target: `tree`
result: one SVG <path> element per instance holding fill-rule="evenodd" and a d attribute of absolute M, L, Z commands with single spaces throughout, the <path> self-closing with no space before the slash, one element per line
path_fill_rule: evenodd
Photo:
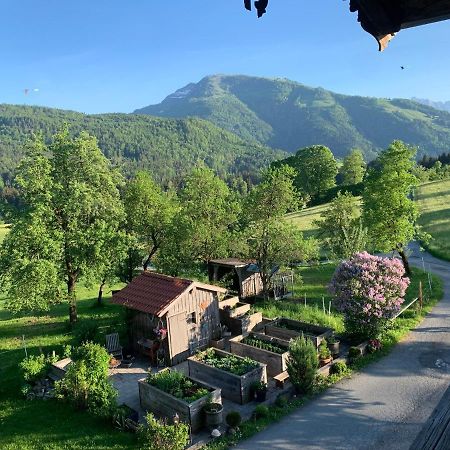
<path fill-rule="evenodd" d="M 213 258 L 225 256 L 229 251 L 229 247 L 233 237 L 233 232 L 237 224 L 240 205 L 235 195 L 221 179 L 217 177 L 211 169 L 201 166 L 194 169 L 185 179 L 184 186 L 179 193 L 180 207 L 169 230 L 170 237 L 169 242 L 163 252 L 159 255 L 157 265 L 170 273 L 175 274 L 185 270 L 191 270 L 196 263 L 205 264 Z"/>
<path fill-rule="evenodd" d="M 390 320 L 399 311 L 409 284 L 409 278 L 404 277 L 404 269 L 401 262 L 394 258 L 382 258 L 364 252 L 355 255 L 348 260 L 344 261 L 337 267 L 330 284 L 330 291 L 335 296 L 334 304 L 338 310 L 343 313 L 347 332 L 367 338 L 376 338 L 386 327 Z"/>
<path fill-rule="evenodd" d="M 147 172 L 138 172 L 135 178 L 128 184 L 124 198 L 125 208 L 127 219 L 127 228 L 130 233 L 136 237 L 137 242 L 141 244 L 146 253 L 146 258 L 143 264 L 144 271 L 147 269 L 153 257 L 156 253 L 164 244 L 167 240 L 169 226 L 173 219 L 177 209 L 177 205 L 175 195 L 165 192 L 158 186 Z"/>
<path fill-rule="evenodd" d="M 65 128 L 56 135 L 47 147 L 39 136 L 30 147 L 18 169 L 16 181 L 24 207 L 16 213 L 10 232 L 3 242 L 0 252 L 0 285 L 8 295 L 7 307 L 14 311 L 46 308 L 65 297 L 69 304 L 69 316 L 71 323 L 77 320 L 76 295 L 76 286 L 79 279 L 92 280 L 97 276 L 99 269 L 109 255 L 105 250 L 112 246 L 111 240 L 124 218 L 123 207 L 120 199 L 118 187 L 122 179 L 99 150 L 95 138 L 83 132 L 76 138 L 69 137 L 69 131 Z M 66 295 L 62 295 L 61 286 L 66 284 Z"/>
<path fill-rule="evenodd" d="M 370 170 L 366 181 L 363 196 L 363 221 L 368 230 L 369 239 L 374 248 L 380 251 L 397 251 L 401 257 L 407 274 L 411 274 L 405 250 L 405 246 L 415 237 L 420 236 L 417 220 L 419 214 L 417 206 L 411 198 L 412 189 L 417 185 L 417 178 L 413 175 L 415 149 L 399 141 L 394 141 L 387 149 L 381 152 L 374 165 Z"/>
<path fill-rule="evenodd" d="M 362 152 L 358 149 L 354 149 L 344 158 L 340 173 L 342 177 L 342 185 L 353 185 L 362 182 L 366 170 L 366 166 Z"/>
<path fill-rule="evenodd" d="M 313 222 L 319 229 L 319 237 L 322 237 L 326 246 L 330 251 L 333 257 L 341 259 L 347 258 L 360 251 L 364 250 L 366 244 L 367 230 L 363 228 L 360 216 L 361 214 L 360 207 L 356 198 L 349 193 L 342 194 L 339 192 L 337 197 L 331 202 L 330 207 L 321 214 L 321 220 Z"/>
<path fill-rule="evenodd" d="M 294 183 L 298 190 L 313 199 L 318 197 L 329 189 L 335 186 L 335 180 L 338 172 L 337 163 L 330 149 L 324 146 L 319 145 L 315 145 L 298 150 L 295 155 L 274 164 L 274 168 L 284 164 L 289 165 L 294 168 L 297 174 Z"/>
<path fill-rule="evenodd" d="M 304 394 L 310 393 L 313 388 L 319 363 L 317 350 L 311 340 L 306 338 L 302 335 L 292 340 L 289 345 L 289 356 L 287 362 L 287 370 L 291 381 L 298 392 Z"/>
<path fill-rule="evenodd" d="M 285 221 L 283 217 L 290 208 L 297 203 L 298 198 L 293 183 L 295 172 L 290 166 L 282 166 L 278 168 L 270 168 L 263 173 L 262 182 L 251 191 L 246 201 L 244 218 L 248 221 L 244 234 L 247 245 L 246 256 L 255 259 L 259 268 L 263 289 L 264 298 L 268 299 L 272 279 L 277 267 L 288 264 L 294 260 L 311 259 L 317 256 L 317 247 L 314 240 L 304 240 L 301 232 L 294 226 Z"/>

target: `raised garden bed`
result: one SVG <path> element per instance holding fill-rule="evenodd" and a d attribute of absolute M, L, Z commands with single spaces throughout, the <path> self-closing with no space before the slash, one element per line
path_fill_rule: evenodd
<path fill-rule="evenodd" d="M 230 347 L 231 353 L 241 356 L 247 356 L 262 363 L 266 364 L 267 368 L 267 374 L 272 377 L 279 374 L 287 369 L 288 347 L 288 343 L 280 339 L 257 333 L 251 333 L 247 335 L 241 335 L 230 339 Z"/>
<path fill-rule="evenodd" d="M 251 385 L 256 382 L 267 382 L 266 365 L 248 358 L 244 358 L 218 349 L 211 348 L 187 359 L 190 377 L 213 386 L 220 388 L 224 397 L 236 403 L 242 404 L 246 403 L 252 399 Z"/>
<path fill-rule="evenodd" d="M 238 302 L 233 305 L 228 305 L 220 306 L 220 310 L 226 315 L 229 317 L 238 317 L 242 315 L 247 313 L 250 310 L 251 306 L 251 304 Z"/>
<path fill-rule="evenodd" d="M 333 330 L 331 328 L 323 327 L 307 323 L 285 318 L 280 318 L 272 321 L 264 326 L 264 334 L 288 341 L 303 334 L 307 338 L 313 341 L 313 342 L 317 348 L 322 341 L 333 334 Z"/>
<path fill-rule="evenodd" d="M 247 333 L 253 330 L 254 327 L 261 322 L 262 318 L 262 312 L 256 312 L 252 314 L 247 313 L 238 317 L 231 317 L 227 315 L 223 312 L 221 312 L 221 323 L 225 324 L 230 331 L 234 335 L 238 335 Z"/>
<path fill-rule="evenodd" d="M 164 417 L 171 420 L 177 413 L 181 421 L 190 424 L 193 431 L 199 430 L 204 424 L 204 414 L 203 407 L 210 401 L 217 403 L 221 403 L 221 390 L 185 376 L 177 372 L 166 369 L 160 372 L 160 380 L 158 380 L 158 374 L 154 375 L 150 375 L 147 379 L 138 380 L 140 403 L 142 408 L 150 411 L 160 417 Z M 166 380 L 175 373 L 179 375 L 174 375 L 174 382 Z M 189 387 L 185 389 L 186 384 Z"/>

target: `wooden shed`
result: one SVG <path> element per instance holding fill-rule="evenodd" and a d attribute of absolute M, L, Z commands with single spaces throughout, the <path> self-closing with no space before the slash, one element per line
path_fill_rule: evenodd
<path fill-rule="evenodd" d="M 228 258 L 224 259 L 219 259 L 211 260 L 208 265 L 209 281 L 218 281 L 226 279 L 230 282 L 230 289 L 238 293 L 239 297 L 243 299 L 259 295 L 262 291 L 262 281 L 259 273 L 248 269 L 255 264 L 251 261 L 242 260 L 237 258 Z"/>
<path fill-rule="evenodd" d="M 220 287 L 180 278 L 172 277 L 158 273 L 146 271 L 136 277 L 123 289 L 113 294 L 112 302 L 125 306 L 128 310 L 128 330 L 131 343 L 135 349 L 152 356 L 152 350 L 156 347 L 164 352 L 165 364 L 174 365 L 184 360 L 198 349 L 207 347 L 212 339 L 216 339 L 220 335 L 219 303 L 219 297 L 226 293 L 226 289 Z M 163 330 L 163 337 L 157 335 L 159 330 Z"/>

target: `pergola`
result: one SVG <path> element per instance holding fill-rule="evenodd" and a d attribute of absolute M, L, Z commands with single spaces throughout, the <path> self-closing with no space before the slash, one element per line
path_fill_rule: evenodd
<path fill-rule="evenodd" d="M 375 37 L 378 43 L 380 52 L 384 50 L 389 42 L 394 36 L 398 32 L 403 29 L 414 27 L 439 21 L 445 20 L 450 18 L 450 0 L 350 0 L 350 11 L 358 13 L 358 19 L 363 29 Z M 259 18 L 265 13 L 268 6 L 269 0 L 258 0 L 253 3 Z M 251 10 L 252 6 L 252 0 L 244 0 L 244 5 L 246 9 Z"/>

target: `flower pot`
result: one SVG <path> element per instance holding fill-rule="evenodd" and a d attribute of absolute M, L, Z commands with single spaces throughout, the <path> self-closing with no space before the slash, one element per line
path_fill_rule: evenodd
<path fill-rule="evenodd" d="M 218 403 L 209 403 L 204 407 L 205 415 L 205 420 L 207 428 L 216 428 L 222 423 L 223 419 L 223 408 L 222 404 Z"/>
<path fill-rule="evenodd" d="M 255 398 L 256 402 L 263 402 L 266 400 L 267 390 L 256 390 L 255 393 Z"/>
<path fill-rule="evenodd" d="M 331 357 L 324 359 L 320 359 L 319 363 L 320 367 L 322 367 L 330 363 L 331 363 L 332 359 L 332 357 Z"/>
<path fill-rule="evenodd" d="M 332 343 L 328 343 L 328 347 L 331 352 L 333 357 L 335 357 L 339 355 L 340 351 L 340 341 L 336 341 Z"/>

